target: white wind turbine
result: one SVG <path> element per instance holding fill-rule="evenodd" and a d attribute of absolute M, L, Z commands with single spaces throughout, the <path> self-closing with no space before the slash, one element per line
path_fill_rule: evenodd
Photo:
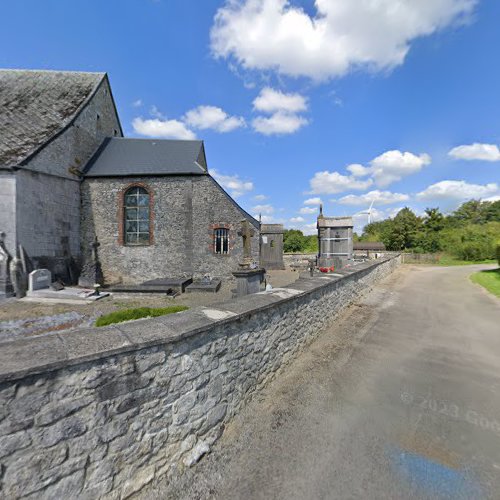
<path fill-rule="evenodd" d="M 369 225 L 372 221 L 372 210 L 374 202 L 374 200 L 373 199 L 368 210 L 364 212 L 360 212 L 361 215 L 367 215 L 368 217 L 368 223 Z"/>

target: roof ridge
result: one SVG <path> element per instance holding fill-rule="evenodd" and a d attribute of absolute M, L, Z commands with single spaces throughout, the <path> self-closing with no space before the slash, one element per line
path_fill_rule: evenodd
<path fill-rule="evenodd" d="M 20 68 L 0 68 L 0 71 L 11 72 L 21 72 L 44 73 L 65 73 L 93 75 L 105 75 L 108 73 L 104 71 L 92 71 L 70 70 L 44 69 L 40 69 L 26 68 L 28 69 Z"/>
<path fill-rule="evenodd" d="M 175 139 L 157 138 L 135 137 L 111 137 L 112 140 L 130 140 L 145 141 L 149 141 L 180 142 L 189 143 L 203 142 L 203 140 L 201 139 Z"/>

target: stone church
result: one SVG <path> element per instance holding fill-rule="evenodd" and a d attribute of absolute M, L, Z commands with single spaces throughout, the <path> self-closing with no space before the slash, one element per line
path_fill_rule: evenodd
<path fill-rule="evenodd" d="M 20 247 L 37 267 L 45 267 L 67 282 L 78 278 L 78 274 L 94 257 L 94 241 L 98 243 L 98 254 L 106 284 L 139 283 L 150 279 L 166 277 L 229 277 L 238 266 L 243 249 L 237 232 L 243 219 L 254 227 L 256 236 L 252 240 L 252 257 L 259 263 L 259 222 L 242 209 L 209 174 L 204 144 L 200 141 L 159 140 L 124 138 L 107 74 L 57 71 L 0 70 L 0 232 L 4 234 L 5 246 L 11 255 L 19 255 Z"/>

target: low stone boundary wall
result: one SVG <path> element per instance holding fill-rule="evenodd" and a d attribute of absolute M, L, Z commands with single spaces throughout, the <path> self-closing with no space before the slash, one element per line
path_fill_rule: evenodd
<path fill-rule="evenodd" d="M 442 254 L 432 253 L 426 253 L 422 254 L 418 253 L 402 253 L 401 255 L 402 263 L 408 263 L 435 264 L 439 263 L 439 260 Z"/>
<path fill-rule="evenodd" d="M 193 464 L 207 451 L 223 430 L 224 423 L 304 345 L 328 326 L 339 312 L 400 263 L 399 256 L 364 263 L 340 272 L 341 276 L 321 276 L 299 280 L 287 287 L 220 304 L 211 308 L 197 308 L 165 317 L 135 321 L 108 327 L 79 330 L 4 343 L 0 348 L 0 498 L 68 499 L 126 498 L 175 468 Z"/>

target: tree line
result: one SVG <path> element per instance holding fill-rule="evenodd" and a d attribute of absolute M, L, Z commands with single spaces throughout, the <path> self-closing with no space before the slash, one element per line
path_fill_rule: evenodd
<path fill-rule="evenodd" d="M 371 223 L 365 226 L 362 235 L 354 235 L 355 241 L 381 241 L 389 251 L 409 251 L 419 253 L 431 253 L 442 252 L 447 253 L 459 259 L 471 261 L 497 258 L 497 253 L 500 243 L 500 201 L 491 202 L 476 200 L 471 200 L 464 203 L 452 213 L 444 214 L 437 208 L 426 208 L 423 216 L 418 216 L 408 207 L 402 208 L 395 217 Z M 318 249 L 317 235 L 306 236 L 299 230 L 291 229 L 284 232 L 284 252 L 293 252 L 316 253 Z"/>
<path fill-rule="evenodd" d="M 404 208 L 394 217 L 368 224 L 359 238 L 360 241 L 382 241 L 388 250 L 399 251 L 410 251 L 418 253 L 428 253 L 445 252 L 459 259 L 471 261 L 496 258 L 497 245 L 500 244 L 500 201 L 491 202 L 476 200 L 471 200 L 464 203 L 452 213 L 445 215 L 437 208 L 426 208 L 423 216 L 418 216 L 408 207 Z"/>

